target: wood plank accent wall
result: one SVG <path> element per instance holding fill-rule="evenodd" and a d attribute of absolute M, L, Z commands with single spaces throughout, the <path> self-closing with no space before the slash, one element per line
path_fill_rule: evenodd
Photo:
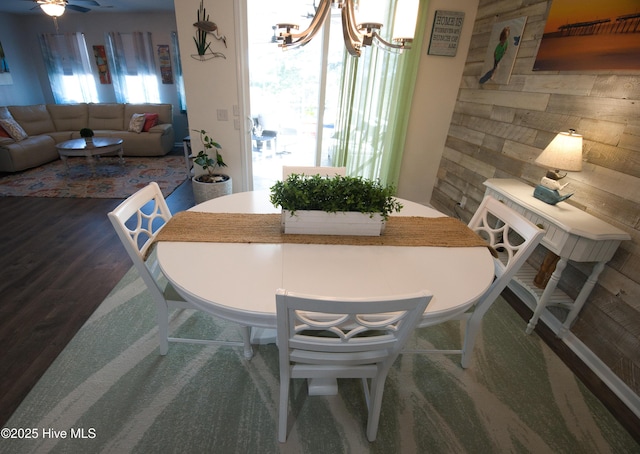
<path fill-rule="evenodd" d="M 633 240 L 624 242 L 603 273 L 572 330 L 597 355 L 636 393 L 640 395 L 640 71 L 590 71 L 552 72 L 532 71 L 551 2 L 536 0 L 481 0 L 455 108 L 432 197 L 432 204 L 440 210 L 468 221 L 482 199 L 485 189 L 482 183 L 488 178 L 518 178 L 535 186 L 546 171 L 533 164 L 534 160 L 558 132 L 574 128 L 584 136 L 584 166 L 582 172 L 570 174 L 566 179 L 575 193 L 570 203 L 629 233 Z M 502 21 L 527 15 L 527 20 L 509 85 L 486 84 L 481 87 L 479 80 L 493 25 Z M 563 276 L 569 278 L 563 289 L 574 298 L 591 268 L 589 264 L 570 264 Z M 532 259 L 535 266 L 541 262 L 545 252 L 539 249 Z M 464 211 L 455 205 L 465 195 L 467 202 Z"/>

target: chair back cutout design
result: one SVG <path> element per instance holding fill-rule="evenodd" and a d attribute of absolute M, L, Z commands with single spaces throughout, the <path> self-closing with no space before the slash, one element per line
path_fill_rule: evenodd
<path fill-rule="evenodd" d="M 528 258 L 544 236 L 544 231 L 535 225 L 519 213 L 492 197 L 486 196 L 467 225 L 486 240 L 498 253 L 498 257 L 493 257 L 494 267 L 494 280 L 488 288 L 468 311 L 445 319 L 452 319 L 463 320 L 466 324 L 461 348 L 449 350 L 439 349 L 418 349 L 405 351 L 405 353 L 432 353 L 461 354 L 461 364 L 464 369 L 469 366 L 476 338 L 480 330 L 482 320 L 485 314 L 496 300 Z M 440 323 L 445 320 L 426 317 L 418 324 L 421 329 Z"/>
<path fill-rule="evenodd" d="M 370 441 L 375 440 L 380 412 L 384 383 L 389 370 L 430 302 L 432 295 L 425 291 L 419 293 L 380 299 L 352 298 L 331 298 L 293 293 L 280 289 L 276 293 L 277 328 L 280 368 L 280 391 L 279 441 L 286 441 L 289 382 L 291 378 L 361 378 L 369 408 L 367 436 Z M 367 379 L 371 379 L 371 387 L 367 383 Z"/>
<path fill-rule="evenodd" d="M 495 279 L 491 286 L 483 296 L 480 303 L 485 302 L 493 303 L 529 257 L 544 235 L 544 231 L 516 211 L 491 196 L 486 196 L 481 203 L 468 225 L 473 230 L 486 240 L 498 252 L 499 257 L 494 259 Z"/>

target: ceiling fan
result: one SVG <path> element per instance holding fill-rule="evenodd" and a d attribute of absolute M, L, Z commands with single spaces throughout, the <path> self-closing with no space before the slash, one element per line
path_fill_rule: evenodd
<path fill-rule="evenodd" d="M 80 4 L 97 7 L 101 6 L 97 1 L 93 0 L 28 0 L 33 1 L 39 5 L 34 8 L 40 8 L 48 15 L 54 17 L 60 17 L 65 11 L 67 9 L 74 11 L 85 13 L 91 11 L 91 9 Z"/>

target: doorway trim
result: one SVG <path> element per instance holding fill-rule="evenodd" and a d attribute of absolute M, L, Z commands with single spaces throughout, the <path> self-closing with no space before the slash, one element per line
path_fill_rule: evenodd
<path fill-rule="evenodd" d="M 252 148 L 250 118 L 248 112 L 250 112 L 250 88 L 249 81 L 248 48 L 248 30 L 247 7 L 247 0 L 234 1 L 236 55 L 238 82 L 237 86 L 238 94 L 238 104 L 234 107 L 234 111 L 237 107 L 238 113 L 234 112 L 234 128 L 239 129 L 240 137 L 240 143 L 242 151 L 241 156 L 242 191 L 253 191 Z"/>

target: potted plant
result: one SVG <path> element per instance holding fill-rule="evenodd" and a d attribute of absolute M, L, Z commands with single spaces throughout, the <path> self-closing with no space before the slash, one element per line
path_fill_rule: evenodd
<path fill-rule="evenodd" d="M 85 142 L 87 146 L 92 146 L 93 144 L 93 140 L 94 132 L 92 129 L 88 128 L 82 128 L 79 132 L 81 137 L 84 138 Z"/>
<path fill-rule="evenodd" d="M 272 186 L 270 199 L 274 206 L 282 208 L 283 228 L 285 233 L 356 235 L 378 236 L 384 229 L 385 222 L 390 214 L 401 210 L 402 205 L 393 197 L 396 189 L 392 186 L 384 186 L 377 180 L 337 175 L 332 177 L 311 176 L 292 174 L 286 180 L 277 182 Z"/>
<path fill-rule="evenodd" d="M 202 168 L 206 173 L 192 177 L 194 198 L 197 204 L 207 200 L 217 197 L 230 194 L 232 191 L 232 178 L 228 175 L 215 172 L 216 168 L 227 166 L 220 153 L 221 145 L 208 135 L 205 130 L 193 130 L 199 133 L 201 142 L 203 147 L 193 159 L 194 163 Z"/>

